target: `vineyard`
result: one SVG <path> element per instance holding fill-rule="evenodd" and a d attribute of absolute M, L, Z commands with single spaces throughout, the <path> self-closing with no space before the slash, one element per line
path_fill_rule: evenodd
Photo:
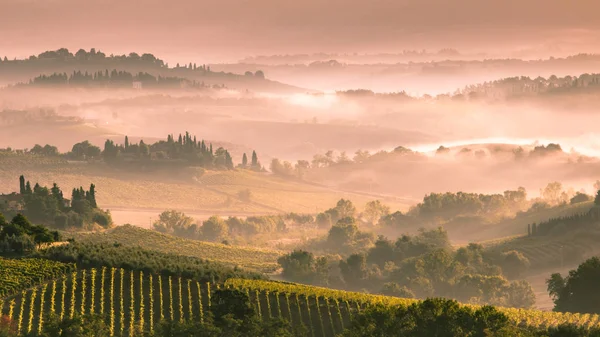
<path fill-rule="evenodd" d="M 2 303 L 2 314 L 10 317 L 21 333 L 35 332 L 40 330 L 46 317 L 53 315 L 64 318 L 80 314 L 100 314 L 104 316 L 113 336 L 132 336 L 138 331 L 151 331 L 161 319 L 177 321 L 202 321 L 210 308 L 212 291 L 220 286 L 176 277 L 169 277 L 111 268 L 81 270 L 4 299 Z M 369 305 L 379 304 L 407 306 L 416 301 L 399 298 L 348 292 L 295 284 L 239 279 L 230 279 L 222 286 L 239 290 L 247 294 L 261 318 L 281 317 L 296 325 L 305 325 L 311 337 L 334 336 L 350 325 L 352 317 Z M 571 323 L 587 327 L 600 326 L 598 315 L 580 314 L 566 314 L 528 310 L 500 308 L 514 323 L 543 327 L 554 326 L 561 323 Z"/>
<path fill-rule="evenodd" d="M 11 259 L 5 259 L 0 257 L 0 298 L 33 286 L 47 280 L 61 276 L 73 269 L 72 265 L 52 261 L 43 259 L 23 259 L 19 260 Z"/>
<path fill-rule="evenodd" d="M 194 257 L 221 263 L 231 266 L 240 266 L 250 270 L 265 272 L 272 272 L 279 268 L 277 260 L 281 253 L 277 251 L 248 247 L 230 246 L 222 244 L 205 242 L 195 240 L 185 239 L 159 233 L 155 231 L 132 226 L 120 226 L 102 234 L 95 233 L 83 234 L 77 234 L 73 233 L 68 235 L 74 236 L 77 241 L 109 244 L 118 243 L 124 246 L 137 247 L 152 247 L 152 250 L 164 253 Z"/>

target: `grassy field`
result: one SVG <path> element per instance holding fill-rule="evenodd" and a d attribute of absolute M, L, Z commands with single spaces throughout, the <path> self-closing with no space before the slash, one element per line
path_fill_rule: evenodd
<path fill-rule="evenodd" d="M 0 193 L 9 193 L 18 190 L 18 178 L 22 173 L 29 181 L 51 186 L 55 181 L 64 191 L 69 191 L 74 187 L 96 185 L 98 204 L 105 209 L 114 209 L 113 218 L 117 224 L 128 223 L 146 227 L 148 223 L 147 213 L 153 212 L 155 217 L 165 209 L 175 209 L 204 216 L 213 214 L 226 215 L 249 215 L 290 212 L 305 213 L 315 213 L 333 206 L 341 198 L 351 199 L 360 209 L 369 201 L 378 197 L 360 194 L 343 192 L 303 182 L 282 179 L 265 173 L 258 173 L 245 170 L 225 171 L 209 171 L 193 168 L 147 173 L 134 172 L 110 168 L 101 163 L 73 163 L 58 159 L 38 157 L 30 161 L 25 156 L 7 155 L 0 156 Z M 394 210 L 400 209 L 405 210 L 409 205 L 398 199 L 386 197 L 380 199 Z M 238 192 L 247 189 L 251 191 L 252 197 L 248 202 L 238 198 Z M 142 216 L 137 215 L 136 211 L 147 212 Z"/>
<path fill-rule="evenodd" d="M 237 266 L 252 270 L 264 272 L 273 272 L 278 269 L 277 258 L 283 253 L 279 251 L 239 246 L 234 246 L 184 239 L 133 226 L 120 226 L 103 233 L 78 233 L 64 234 L 68 237 L 73 237 L 78 241 L 84 241 L 109 244 L 118 243 L 124 246 L 139 246 L 150 250 L 179 255 L 194 257 L 221 263 L 231 266 Z"/>

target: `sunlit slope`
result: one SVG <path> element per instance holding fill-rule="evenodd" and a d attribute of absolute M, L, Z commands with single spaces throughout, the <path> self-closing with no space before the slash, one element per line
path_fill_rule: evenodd
<path fill-rule="evenodd" d="M 230 265 L 263 272 L 272 272 L 278 269 L 277 258 L 283 253 L 278 251 L 247 247 L 235 246 L 185 239 L 133 226 L 120 226 L 102 233 L 66 233 L 66 237 L 73 237 L 78 241 L 112 244 L 116 243 L 126 246 L 138 246 L 150 250 L 158 251 L 164 253 L 194 257 Z"/>
<path fill-rule="evenodd" d="M 282 179 L 267 173 L 261 173 L 245 170 L 223 171 L 207 171 L 197 168 L 186 168 L 146 172 L 111 168 L 102 163 L 73 163 L 61 159 L 39 157 L 34 160 L 14 155 L 0 155 L 0 192 L 7 193 L 18 191 L 18 178 L 22 173 L 29 181 L 51 186 L 55 182 L 62 188 L 68 191 L 74 187 L 87 186 L 93 182 L 96 186 L 98 203 L 102 208 L 114 210 L 144 209 L 155 215 L 166 209 L 176 209 L 192 213 L 231 215 L 245 215 L 288 212 L 307 213 L 314 213 L 330 207 L 341 198 L 349 198 L 359 207 L 378 196 L 342 192 L 300 181 Z M 405 209 L 408 205 L 394 199 L 382 198 L 383 202 L 395 209 Z M 250 200 L 243 200 L 238 197 L 239 191 L 250 190 L 251 194 Z M 148 223 L 147 217 L 143 225 Z"/>

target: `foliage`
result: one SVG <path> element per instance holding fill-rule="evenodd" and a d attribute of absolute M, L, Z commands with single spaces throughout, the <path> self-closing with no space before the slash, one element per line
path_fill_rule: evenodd
<path fill-rule="evenodd" d="M 151 144 L 147 144 L 142 140 L 137 144 L 131 143 L 126 135 L 125 145 L 116 144 L 111 140 L 106 140 L 102 154 L 104 161 L 111 165 L 142 168 L 157 167 L 179 167 L 196 166 L 213 169 L 222 169 L 229 170 L 234 168 L 233 160 L 229 152 L 225 149 L 221 147 L 214 150 L 212 144 L 208 144 L 203 140 L 197 140 L 196 136 L 192 136 L 188 131 L 183 134 L 179 134 L 177 140 L 173 134 L 168 135 L 166 140 L 161 140 Z"/>
<path fill-rule="evenodd" d="M 55 182 L 51 188 L 40 186 L 37 182 L 32 189 L 30 182 L 25 180 L 24 175 L 19 177 L 20 193 L 17 195 L 23 205 L 23 213 L 35 222 L 51 225 L 63 229 L 69 227 L 81 227 L 84 225 L 90 225 L 94 223 L 106 228 L 112 225 L 112 220 L 109 212 L 99 209 L 97 203 L 95 185 L 92 183 L 87 191 L 81 187 L 72 189 L 71 200 L 65 198 L 61 189 Z"/>
<path fill-rule="evenodd" d="M 335 225 L 331 227 L 328 233 L 326 241 L 327 251 L 344 254 L 348 254 L 360 251 L 373 244 L 374 236 L 371 232 L 364 232 L 359 230 L 355 219 L 351 217 L 346 217 L 337 221 Z"/>
<path fill-rule="evenodd" d="M 457 193 L 432 193 L 424 197 L 422 202 L 412 209 L 410 213 L 424 217 L 437 217 L 445 219 L 449 219 L 459 216 L 505 214 L 521 209 L 526 201 L 526 192 L 524 188 L 520 187 L 515 191 L 505 191 L 504 194 L 497 194 L 489 195 L 459 192 Z"/>
<path fill-rule="evenodd" d="M 327 299 L 333 313 L 340 312 L 342 317 L 343 326 L 350 327 L 352 322 L 351 318 L 358 318 L 361 313 L 370 308 L 383 308 L 382 310 L 405 310 L 414 304 L 413 310 L 418 309 L 419 316 L 426 320 L 434 318 L 438 315 L 450 314 L 459 311 L 465 312 L 482 310 L 482 315 L 486 312 L 496 315 L 504 315 L 508 319 L 507 324 L 513 326 L 539 328 L 536 332 L 542 332 L 550 326 L 549 332 L 564 331 L 570 329 L 566 325 L 586 326 L 590 328 L 599 327 L 598 315 L 571 314 L 499 307 L 495 309 L 485 306 L 461 304 L 451 300 L 433 299 L 425 302 L 410 299 L 336 290 L 325 288 L 303 285 L 269 281 L 257 280 L 229 279 L 225 285 L 252 293 L 258 291 L 261 295 L 266 293 L 295 294 L 302 298 L 316 298 Z M 304 308 L 306 301 L 300 301 L 301 311 L 306 312 L 310 310 Z M 518 334 L 512 334 L 509 329 L 506 334 L 500 334 L 497 336 L 518 336 Z M 373 325 L 357 324 L 366 328 L 373 328 Z M 571 336 L 569 335 L 551 334 L 550 336 Z M 313 326 L 314 330 L 319 331 L 318 327 Z M 461 324 L 460 320 L 452 324 Z M 335 303 L 343 303 L 344 305 L 335 305 Z M 433 328 L 437 325 L 426 325 Z M 389 336 L 384 334 L 374 336 Z M 532 336 L 540 337 L 546 334 Z M 427 303 L 421 307 L 420 303 Z M 442 310 L 445 306 L 449 310 Z M 365 336 L 372 336 L 368 332 Z M 588 336 L 584 334 L 575 336 Z M 316 303 L 311 301 L 310 305 Z M 437 310 L 430 310 L 437 307 Z M 426 334 L 422 336 L 430 336 Z"/>
<path fill-rule="evenodd" d="M 52 279 L 64 275 L 73 269 L 74 265 L 42 259 L 12 259 L 0 258 L 0 298 L 13 294 L 42 282 L 42 281 Z"/>
<path fill-rule="evenodd" d="M 592 257 L 579 265 L 576 270 L 571 270 L 567 276 L 563 277 L 559 274 L 552 274 L 547 281 L 548 291 L 553 300 L 555 305 L 554 310 L 561 312 L 600 313 L 600 296 L 597 290 L 597 280 L 600 279 L 600 258 L 596 257 Z"/>
<path fill-rule="evenodd" d="M 1 212 L 0 215 L 0 253 L 16 253 L 20 254 L 32 251 L 36 248 L 44 244 L 49 244 L 60 240 L 60 234 L 56 231 L 51 231 L 47 228 L 41 225 L 32 225 L 26 217 L 19 213 L 12 219 L 10 223 L 6 223 Z"/>
<path fill-rule="evenodd" d="M 367 222 L 373 225 L 377 223 L 381 217 L 387 216 L 390 212 L 390 207 L 383 205 L 379 200 L 375 200 L 367 203 L 364 211 L 362 216 L 366 218 Z"/>
<path fill-rule="evenodd" d="M 76 263 L 79 267 L 90 268 L 108 267 L 113 268 L 123 268 L 150 273 L 158 273 L 169 276 L 180 276 L 201 281 L 219 282 L 232 277 L 261 278 L 259 274 L 225 266 L 220 263 L 193 257 L 164 253 L 146 249 L 141 247 L 125 246 L 115 243 L 104 243 L 82 242 L 75 241 L 65 245 L 52 247 L 37 253 L 38 257 L 69 263 Z"/>
<path fill-rule="evenodd" d="M 327 261 L 325 257 L 321 257 L 315 258 L 313 254 L 309 252 L 301 250 L 296 250 L 279 258 L 278 261 L 282 268 L 282 276 L 289 280 L 296 282 L 322 285 L 326 285 L 328 276 L 327 265 Z"/>
<path fill-rule="evenodd" d="M 226 238 L 228 231 L 227 224 L 224 220 L 217 216 L 211 216 L 208 220 L 204 221 L 201 230 L 201 236 L 204 240 L 214 242 L 219 242 Z"/>
<path fill-rule="evenodd" d="M 178 236 L 188 236 L 193 229 L 191 228 L 193 224 L 193 219 L 187 216 L 182 212 L 174 210 L 168 210 L 163 212 L 159 215 L 159 219 L 154 222 L 153 225 L 154 229 L 162 233 L 172 234 Z"/>

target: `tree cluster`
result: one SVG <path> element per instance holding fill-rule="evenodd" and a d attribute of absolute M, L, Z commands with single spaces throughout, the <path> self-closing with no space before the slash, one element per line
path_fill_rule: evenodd
<path fill-rule="evenodd" d="M 539 328 L 516 325 L 503 313 L 491 306 L 484 306 L 477 308 L 471 308 L 459 305 L 456 301 L 434 298 L 419 302 L 417 302 L 407 307 L 399 306 L 386 307 L 381 305 L 368 308 L 355 316 L 352 321 L 352 325 L 341 335 L 345 337 L 370 337 L 374 336 L 397 337 L 405 336 L 424 337 L 529 337 L 586 337 L 597 336 L 600 332 L 596 329 L 591 329 L 569 325 L 563 325 L 547 328 Z"/>
<path fill-rule="evenodd" d="M 62 191 L 56 183 L 50 188 L 39 185 L 37 182 L 32 189 L 30 182 L 25 180 L 24 176 L 20 176 L 19 181 L 19 193 L 22 198 L 23 209 L 23 213 L 36 222 L 51 225 L 58 228 L 63 229 L 70 227 L 76 227 L 80 228 L 87 225 L 96 224 L 106 228 L 112 226 L 112 220 L 109 213 L 98 208 L 96 197 L 95 185 L 92 183 L 87 191 L 82 187 L 73 189 L 71 196 L 71 200 L 67 200 L 64 196 Z"/>
<path fill-rule="evenodd" d="M 104 160 L 108 163 L 142 163 L 146 165 L 154 163 L 158 164 L 171 162 L 176 165 L 190 165 L 201 166 L 206 168 L 233 169 L 234 167 L 232 158 L 228 151 L 221 147 L 213 151 L 213 144 L 206 144 L 204 140 L 198 140 L 187 132 L 183 136 L 181 133 L 177 139 L 172 135 L 168 135 L 166 141 L 162 140 L 152 144 L 147 144 L 142 140 L 137 144 L 130 142 L 126 135 L 124 145 L 115 144 L 112 140 L 106 140 L 102 154 Z"/>
<path fill-rule="evenodd" d="M 54 73 L 49 75 L 43 74 L 35 77 L 29 81 L 27 85 L 40 87 L 55 86 L 66 86 L 76 88 L 132 88 L 134 82 L 140 82 L 143 88 L 181 88 L 182 86 L 188 88 L 203 88 L 207 87 L 205 83 L 174 76 L 155 76 L 146 72 L 131 73 L 126 71 L 120 71 L 113 69 L 110 73 L 107 68 L 105 71 L 98 71 L 90 73 L 84 72 L 78 70 L 69 75 L 66 73 Z"/>
<path fill-rule="evenodd" d="M 55 231 L 51 231 L 47 228 L 41 225 L 32 225 L 25 216 L 19 213 L 8 223 L 1 212 L 0 215 L 0 254 L 8 254 L 12 253 L 21 254 L 33 251 L 38 247 L 42 245 L 60 241 L 60 237 L 59 233 Z"/>
<path fill-rule="evenodd" d="M 305 251 L 295 251 L 279 259 L 285 277 L 292 281 L 331 286 L 346 289 L 382 293 L 387 295 L 405 297 L 448 297 L 475 304 L 489 304 L 516 307 L 531 307 L 535 301 L 535 296 L 529 284 L 523 281 L 508 281 L 520 277 L 529 268 L 529 261 L 521 253 L 514 251 L 499 253 L 485 251 L 481 245 L 473 244 L 452 251 L 447 234 L 443 229 L 422 230 L 416 236 L 402 235 L 394 243 L 381 235 L 375 242 L 363 242 L 359 231 L 345 218 L 330 230 L 324 245 L 312 247 L 333 254 L 342 254 L 343 258 L 314 257 L 312 253 Z"/>

